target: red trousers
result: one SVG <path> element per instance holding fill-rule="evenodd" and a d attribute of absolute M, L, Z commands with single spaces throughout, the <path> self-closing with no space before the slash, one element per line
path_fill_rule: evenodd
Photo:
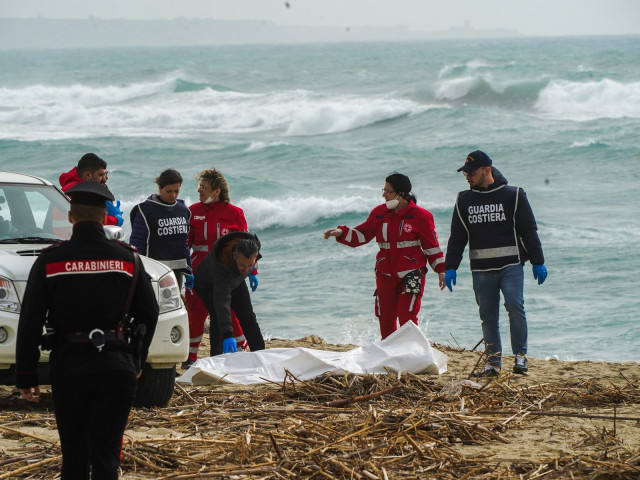
<path fill-rule="evenodd" d="M 185 300 L 188 313 L 189 329 L 189 352 L 188 359 L 192 361 L 196 361 L 198 357 L 198 352 L 201 341 L 203 337 L 205 323 L 209 313 L 200 298 L 193 292 L 185 289 Z M 231 310 L 231 318 L 234 337 L 238 344 L 238 349 L 246 349 L 246 340 L 236 314 Z"/>
<path fill-rule="evenodd" d="M 424 289 L 424 274 L 421 278 L 419 294 L 412 294 L 404 293 L 405 282 L 403 278 L 392 276 L 376 274 L 375 310 L 375 314 L 379 321 L 382 340 L 398 329 L 398 321 L 400 326 L 411 320 L 417 325 L 418 321 L 417 316 L 420 310 L 422 297 Z"/>

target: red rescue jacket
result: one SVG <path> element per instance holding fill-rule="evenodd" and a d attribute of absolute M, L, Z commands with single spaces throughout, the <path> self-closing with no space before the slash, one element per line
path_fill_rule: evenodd
<path fill-rule="evenodd" d="M 59 177 L 59 182 L 61 186 L 62 191 L 65 192 L 74 186 L 82 181 L 77 172 L 77 167 L 75 167 L 68 172 L 62 173 Z M 105 225 L 117 225 L 117 221 L 116 217 L 105 215 Z"/>
<path fill-rule="evenodd" d="M 212 246 L 218 238 L 231 232 L 247 232 L 248 228 L 246 220 L 242 209 L 224 201 L 213 202 L 215 203 L 206 204 L 199 202 L 190 206 L 191 215 L 189 233 L 189 246 L 192 250 L 191 259 L 194 270 L 200 262 L 207 254 L 211 250 Z"/>
<path fill-rule="evenodd" d="M 375 237 L 380 249 L 376 258 L 376 273 L 385 275 L 403 277 L 411 271 L 425 267 L 427 262 L 435 272 L 439 273 L 445 271 L 444 256 L 440 246 L 432 214 L 410 201 L 406 208 L 397 212 L 389 209 L 383 204 L 376 207 L 370 214 L 366 221 L 354 228 L 343 226 L 338 227 L 343 231 L 341 236 L 335 239 L 340 243 L 352 247 L 356 247 L 366 244 Z"/>

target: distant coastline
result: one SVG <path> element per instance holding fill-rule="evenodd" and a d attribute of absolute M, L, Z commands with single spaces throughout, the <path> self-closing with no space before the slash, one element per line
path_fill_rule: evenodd
<path fill-rule="evenodd" d="M 437 31 L 411 31 L 408 26 L 400 25 L 391 27 L 355 26 L 345 28 L 331 27 L 281 26 L 269 21 L 252 20 L 178 19 L 168 20 L 107 20 L 94 17 L 84 19 L 0 18 L 0 49 L 29 48 L 89 48 L 122 47 L 223 45 L 345 42 L 429 40 L 444 39 L 499 38 L 523 37 L 517 30 L 501 29 L 475 29 L 468 21 L 463 25 Z"/>

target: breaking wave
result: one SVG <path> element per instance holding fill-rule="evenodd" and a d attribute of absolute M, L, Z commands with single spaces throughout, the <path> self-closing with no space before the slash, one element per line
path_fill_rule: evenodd
<path fill-rule="evenodd" d="M 227 89 L 223 87 L 191 81 L 179 77 L 161 81 L 120 86 L 113 85 L 99 87 L 82 85 L 60 86 L 33 85 L 17 89 L 0 88 L 0 126 L 0 137 L 27 140 L 83 137 L 97 135 L 137 136 L 150 135 L 168 137 L 190 136 L 195 132 L 224 133 L 246 133 L 271 132 L 287 136 L 322 135 L 349 131 L 377 123 L 423 112 L 431 107 L 391 95 L 328 94 L 299 89 L 258 93 L 246 93 Z"/>
<path fill-rule="evenodd" d="M 303 228 L 321 221 L 332 219 L 336 221 L 341 217 L 351 214 L 362 214 L 364 220 L 366 215 L 379 203 L 376 199 L 366 198 L 358 196 L 346 196 L 331 198 L 325 198 L 314 196 L 308 197 L 293 197 L 280 200 L 269 200 L 264 198 L 248 197 L 240 200 L 238 204 L 244 211 L 249 225 L 252 230 L 262 230 L 274 227 Z"/>
<path fill-rule="evenodd" d="M 602 118 L 640 118 L 640 82 L 623 83 L 608 79 L 603 79 L 599 81 L 583 82 L 553 81 L 541 92 L 535 106 L 539 112 L 554 118 L 558 118 L 581 121 Z"/>

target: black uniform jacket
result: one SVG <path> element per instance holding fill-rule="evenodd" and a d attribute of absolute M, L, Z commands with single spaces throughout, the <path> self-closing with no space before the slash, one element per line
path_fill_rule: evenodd
<path fill-rule="evenodd" d="M 40 355 L 38 345 L 42 335 L 45 322 L 63 339 L 70 333 L 89 332 L 96 328 L 106 331 L 115 329 L 122 318 L 134 268 L 133 246 L 107 239 L 101 224 L 83 221 L 74 225 L 71 239 L 54 245 L 43 251 L 32 267 L 23 299 L 18 330 L 16 352 L 16 380 L 18 388 L 30 388 L 38 385 L 37 366 Z M 135 370 L 134 357 L 125 344 L 107 345 L 101 351 L 88 344 L 72 344 L 62 341 L 55 345 L 50 355 L 51 376 L 69 376 L 94 375 L 107 370 Z M 140 262 L 140 271 L 130 311 L 136 323 L 145 324 L 147 330 L 142 347 L 142 356 L 144 361 L 156 326 L 159 310 L 149 277 Z"/>
<path fill-rule="evenodd" d="M 544 257 L 540 240 L 537 233 L 537 224 L 525 192 L 520 188 L 507 185 L 507 180 L 496 168 L 492 167 L 494 183 L 485 189 L 470 189 L 459 193 L 452 217 L 451 230 L 445 261 L 446 269 L 457 269 L 460 264 L 465 246 L 469 243 L 470 266 L 472 271 L 484 271 L 499 270 L 510 265 L 524 264 L 528 259 L 533 264 L 544 264 Z"/>
<path fill-rule="evenodd" d="M 248 232 L 233 232 L 219 238 L 214 244 L 212 250 L 200 263 L 194 272 L 196 292 L 200 295 L 211 295 L 215 309 L 216 323 L 223 339 L 233 336 L 233 330 L 231 324 L 231 318 L 230 307 L 233 290 L 245 283 L 246 276 L 241 274 L 237 269 L 233 254 L 235 245 L 243 239 L 254 240 L 260 249 L 260 243 L 256 235 Z M 258 260 L 262 255 L 258 254 Z"/>

